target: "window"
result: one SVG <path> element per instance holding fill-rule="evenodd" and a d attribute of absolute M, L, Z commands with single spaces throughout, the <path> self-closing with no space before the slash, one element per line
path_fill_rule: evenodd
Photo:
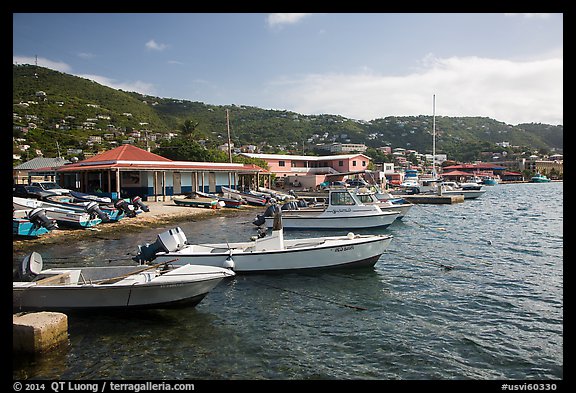
<path fill-rule="evenodd" d="M 347 192 L 332 192 L 331 197 L 331 204 L 334 205 L 354 205 L 355 203 L 351 195 Z"/>
<path fill-rule="evenodd" d="M 285 167 L 285 161 L 279 161 L 278 164 L 280 167 Z"/>
<path fill-rule="evenodd" d="M 355 167 L 356 165 L 356 161 L 354 161 L 356 160 L 352 161 L 352 166 Z"/>
<path fill-rule="evenodd" d="M 344 166 L 344 163 L 341 159 L 338 164 L 340 167 Z"/>
<path fill-rule="evenodd" d="M 362 161 L 362 166 L 365 167 L 366 165 L 366 161 Z"/>

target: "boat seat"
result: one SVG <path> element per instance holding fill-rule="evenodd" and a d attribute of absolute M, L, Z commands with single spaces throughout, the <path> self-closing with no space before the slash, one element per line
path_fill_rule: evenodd
<path fill-rule="evenodd" d="M 227 252 L 232 249 L 226 248 L 215 248 L 211 250 L 210 253 L 222 253 Z"/>
<path fill-rule="evenodd" d="M 78 283 L 81 271 L 80 269 L 49 269 L 44 271 L 36 278 L 34 282 L 38 285 L 65 285 L 76 284 Z"/>

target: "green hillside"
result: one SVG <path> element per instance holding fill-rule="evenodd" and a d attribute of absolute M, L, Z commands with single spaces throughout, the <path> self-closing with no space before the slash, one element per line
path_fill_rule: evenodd
<path fill-rule="evenodd" d="M 385 117 L 367 122 L 353 120 L 337 115 L 304 115 L 289 111 L 269 110 L 246 106 L 219 106 L 190 101 L 148 96 L 109 88 L 86 79 L 32 65 L 13 65 L 13 136 L 19 139 L 14 148 L 25 141 L 33 149 L 39 149 L 47 156 L 56 156 L 59 149 L 64 156 L 68 149 L 80 149 L 86 154 L 113 147 L 132 137 L 130 142 L 142 147 L 147 145 L 154 148 L 166 143 L 162 137 L 169 132 L 178 133 L 186 120 L 195 125 L 194 136 L 206 142 L 209 148 L 227 142 L 226 108 L 229 110 L 231 135 L 234 146 L 255 145 L 263 152 L 287 152 L 313 154 L 323 154 L 319 146 L 335 142 L 350 143 L 363 143 L 372 148 L 386 146 L 417 150 L 421 153 L 432 153 L 432 116 Z M 456 160 L 478 159 L 479 151 L 500 151 L 496 143 L 506 142 L 528 151 L 562 152 L 563 146 L 563 125 L 525 124 L 514 126 L 485 117 L 454 117 L 436 116 L 436 151 Z M 145 132 L 149 139 L 131 134 L 136 130 Z M 100 136 L 103 140 L 93 143 L 94 136 Z"/>

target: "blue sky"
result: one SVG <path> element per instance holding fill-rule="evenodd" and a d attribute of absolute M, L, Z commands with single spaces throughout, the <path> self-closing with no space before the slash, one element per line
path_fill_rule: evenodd
<path fill-rule="evenodd" d="M 90 79 L 111 87 L 160 97 L 182 99 L 216 105 L 244 105 L 270 109 L 288 110 L 304 114 L 335 114 L 358 120 L 369 120 L 391 116 L 432 115 L 435 94 L 437 116 L 477 116 L 490 117 L 509 124 L 530 123 L 563 124 L 563 14 L 447 13 L 327 13 L 305 14 L 223 13 L 14 13 L 13 18 L 13 63 L 35 64 Z"/>

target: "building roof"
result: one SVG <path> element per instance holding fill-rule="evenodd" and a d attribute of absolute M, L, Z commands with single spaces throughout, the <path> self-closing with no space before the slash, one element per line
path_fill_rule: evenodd
<path fill-rule="evenodd" d="M 317 156 L 295 155 L 271 154 L 249 153 L 242 153 L 240 154 L 250 158 L 254 158 L 268 160 L 276 159 L 283 160 L 315 161 L 339 160 L 346 159 L 351 159 L 359 156 L 363 156 L 369 159 L 371 158 L 361 153 L 353 154 L 347 154 L 327 156 Z"/>
<path fill-rule="evenodd" d="M 94 156 L 82 161 L 83 162 L 94 162 L 117 161 L 172 161 L 172 160 L 139 148 L 130 144 L 126 144 Z"/>
<path fill-rule="evenodd" d="M 263 173 L 268 173 L 265 169 L 253 164 L 226 163 L 175 161 L 146 151 L 132 145 L 124 145 L 99 154 L 82 161 L 59 168 L 57 172 L 69 172 L 92 171 L 116 169 L 129 170 L 167 170 L 202 171 L 252 173 L 256 172 Z"/>
<path fill-rule="evenodd" d="M 59 167 L 70 163 L 70 161 L 59 157 L 55 158 L 36 157 L 28 161 L 14 167 L 13 169 L 18 170 L 33 170 L 41 168 L 45 168 L 50 167 L 50 168 Z"/>
<path fill-rule="evenodd" d="M 506 168 L 500 166 L 488 163 L 478 163 L 476 164 L 463 164 L 448 166 L 444 167 L 444 170 L 451 170 L 468 169 L 489 170 L 502 170 Z"/>

